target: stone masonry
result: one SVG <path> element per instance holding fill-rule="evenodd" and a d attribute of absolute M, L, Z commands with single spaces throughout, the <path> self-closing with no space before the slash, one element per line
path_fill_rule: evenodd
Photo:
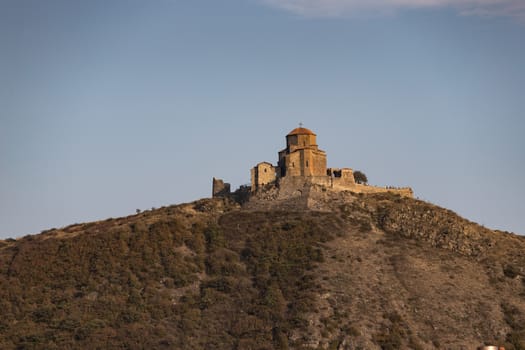
<path fill-rule="evenodd" d="M 392 192 L 404 196 L 413 197 L 413 193 L 411 188 L 378 187 L 365 184 L 357 184 L 354 179 L 353 170 L 349 168 L 327 168 L 327 159 L 326 152 L 318 148 L 316 134 L 307 128 L 300 127 L 293 130 L 286 135 L 286 147 L 278 153 L 278 162 L 276 166 L 268 162 L 261 162 L 251 169 L 251 183 L 250 190 L 253 195 L 274 188 L 279 194 L 279 198 L 301 195 L 307 187 L 314 185 L 333 191 L 350 191 L 356 193 L 371 193 Z M 230 191 L 229 184 L 225 184 L 222 180 L 213 178 L 213 197 L 228 195 Z"/>
<path fill-rule="evenodd" d="M 357 184 L 354 179 L 353 170 L 349 168 L 327 168 L 327 161 L 326 152 L 318 148 L 316 134 L 307 128 L 300 127 L 293 130 L 286 135 L 286 148 L 278 152 L 278 163 L 275 167 L 267 162 L 258 163 L 251 171 L 251 191 L 255 193 L 263 188 L 267 188 L 268 184 L 275 184 L 282 193 L 294 193 L 305 184 L 311 184 L 319 185 L 334 191 L 349 191 L 359 193 L 393 192 L 405 196 L 412 197 L 414 192 L 409 188 L 377 187 L 364 184 Z"/>

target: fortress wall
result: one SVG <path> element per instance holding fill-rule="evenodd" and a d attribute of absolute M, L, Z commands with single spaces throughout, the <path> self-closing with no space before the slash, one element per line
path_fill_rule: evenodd
<path fill-rule="evenodd" d="M 330 187 L 334 190 L 337 191 L 349 191 L 358 192 L 358 190 L 355 183 L 350 183 L 345 181 L 338 178 L 332 178 L 332 183 Z"/>
<path fill-rule="evenodd" d="M 343 177 L 339 178 L 324 176 L 311 176 L 309 177 L 285 177 L 280 179 L 279 184 L 279 189 L 280 197 L 287 197 L 301 194 L 306 192 L 309 185 L 313 184 L 322 186 L 334 191 L 350 191 L 356 193 L 385 193 L 387 192 L 396 193 L 402 196 L 413 197 L 413 192 L 411 188 L 401 188 L 381 187 L 358 184 L 348 178 Z"/>
<path fill-rule="evenodd" d="M 413 193 L 412 189 L 408 187 L 400 188 L 379 187 L 366 185 L 356 184 L 354 189 L 350 190 L 359 193 L 384 193 L 389 192 L 398 194 L 402 196 L 409 197 L 413 198 Z"/>
<path fill-rule="evenodd" d="M 345 184 L 338 181 L 334 181 L 333 185 L 331 187 L 332 190 L 337 191 L 349 191 L 357 193 L 384 193 L 388 192 L 400 194 L 402 196 L 413 197 L 413 192 L 411 188 L 394 188 L 371 186 L 367 185 L 355 184 L 356 183 L 350 184 Z"/>
<path fill-rule="evenodd" d="M 327 176 L 319 176 L 301 177 L 284 177 L 280 179 L 278 184 L 279 190 L 279 197 L 282 198 L 297 196 L 304 194 L 308 191 L 312 184 L 317 184 L 329 188 L 330 186 L 330 178 Z"/>

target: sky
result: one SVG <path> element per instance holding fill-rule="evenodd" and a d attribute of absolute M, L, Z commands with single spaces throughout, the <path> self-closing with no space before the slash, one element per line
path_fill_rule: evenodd
<path fill-rule="evenodd" d="M 249 169 L 261 161 L 277 162 L 277 152 L 285 146 L 285 135 L 301 123 L 316 133 L 319 147 L 327 152 L 329 167 L 348 167 L 365 172 L 371 185 L 412 186 L 416 197 L 447 208 L 486 227 L 525 234 L 525 3 L 521 0 L 82 0 L 0 0 L 0 238 L 17 237 L 71 224 L 134 214 L 136 210 L 187 202 L 210 196 L 212 177 L 222 178 L 236 187 L 250 182 Z"/>

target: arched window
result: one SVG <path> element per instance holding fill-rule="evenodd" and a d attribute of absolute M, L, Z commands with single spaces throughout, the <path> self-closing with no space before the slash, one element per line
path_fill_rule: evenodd
<path fill-rule="evenodd" d="M 309 163 L 307 159 L 306 163 L 306 167 L 309 167 Z"/>

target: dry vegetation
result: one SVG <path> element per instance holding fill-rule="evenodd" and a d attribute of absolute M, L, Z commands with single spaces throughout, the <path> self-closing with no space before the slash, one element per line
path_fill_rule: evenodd
<path fill-rule="evenodd" d="M 386 194 L 353 196 L 343 203 L 331 200 L 330 210 L 245 210 L 230 200 L 212 199 L 149 211 L 128 217 L 72 226 L 16 240 L 0 241 L 0 349 L 122 348 L 127 349 L 402 349 L 473 348 L 486 342 L 498 343 L 511 350 L 525 350 L 525 239 L 507 233 L 491 231 L 460 218 L 451 212 L 426 203 Z"/>

